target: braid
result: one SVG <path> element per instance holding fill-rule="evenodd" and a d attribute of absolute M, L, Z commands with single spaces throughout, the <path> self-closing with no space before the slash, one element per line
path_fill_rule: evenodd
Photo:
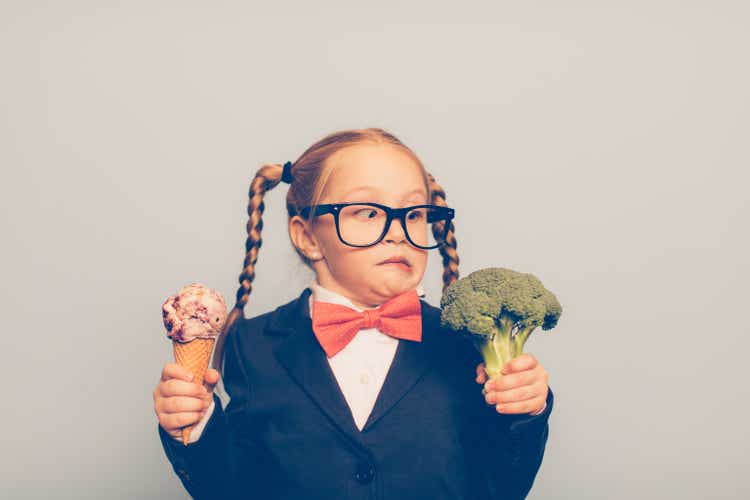
<path fill-rule="evenodd" d="M 265 206 L 263 199 L 266 192 L 280 183 L 283 169 L 282 165 L 262 166 L 251 182 L 249 190 L 249 202 L 247 211 L 249 218 L 246 226 L 248 234 L 245 246 L 246 254 L 239 280 L 240 285 L 236 294 L 236 303 L 230 312 L 223 328 L 217 339 L 212 362 L 212 368 L 216 369 L 223 377 L 222 368 L 223 346 L 226 335 L 233 323 L 244 316 L 243 311 L 252 290 L 252 282 L 255 277 L 255 265 L 257 261 L 258 253 L 262 245 L 261 233 L 263 226 L 262 216 Z"/>
<path fill-rule="evenodd" d="M 454 232 L 455 231 L 453 221 L 451 221 L 445 237 L 446 244 L 438 248 L 443 258 L 443 292 L 453 282 L 459 278 L 459 273 L 458 269 L 459 259 L 458 255 L 456 251 L 457 244 Z M 437 183 L 432 175 L 427 173 L 432 200 L 432 204 L 440 206 L 447 206 L 445 192 L 441 186 Z M 444 222 L 439 227 L 436 223 L 433 228 L 433 233 L 437 239 L 441 235 L 444 229 Z"/>

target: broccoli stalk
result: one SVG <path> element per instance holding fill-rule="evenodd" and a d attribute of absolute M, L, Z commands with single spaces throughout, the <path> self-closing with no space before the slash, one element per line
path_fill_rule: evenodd
<path fill-rule="evenodd" d="M 471 339 L 482 355 L 485 363 L 485 369 L 490 377 L 498 376 L 507 362 L 521 354 L 525 343 L 535 326 L 527 327 L 518 327 L 516 322 L 512 318 L 501 316 L 497 321 L 497 325 L 493 327 L 494 331 L 489 340 L 484 338 L 473 335 Z"/>
<path fill-rule="evenodd" d="M 491 378 L 497 377 L 507 362 L 521 354 L 525 343 L 533 331 L 540 325 L 544 331 L 555 327 L 562 311 L 555 296 L 545 288 L 537 278 L 532 275 L 502 268 L 486 268 L 474 272 L 448 286 L 441 297 L 441 325 L 468 338 L 482 355 L 485 365 L 485 370 Z"/>
<path fill-rule="evenodd" d="M 528 327 L 522 326 L 515 334 L 513 338 L 513 354 L 511 359 L 520 355 L 523 351 L 523 347 L 525 343 L 529 336 L 536 327 L 538 325 L 533 325 Z"/>
<path fill-rule="evenodd" d="M 489 337 L 481 336 L 472 336 L 470 339 L 478 349 L 482 355 L 485 363 L 485 369 L 490 376 L 495 376 L 500 372 L 506 362 L 514 357 L 514 345 L 511 340 L 511 332 L 513 324 L 511 320 L 507 318 L 502 318 L 492 326 L 492 333 Z"/>

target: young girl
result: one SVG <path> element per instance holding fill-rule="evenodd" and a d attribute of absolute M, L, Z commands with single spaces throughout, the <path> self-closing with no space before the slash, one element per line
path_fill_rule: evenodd
<path fill-rule="evenodd" d="M 546 370 L 528 352 L 505 364 L 504 376 L 488 380 L 479 353 L 465 340 L 440 327 L 440 309 L 424 302 L 421 284 L 430 250 L 437 249 L 442 256 L 444 288 L 459 277 L 452 217 L 444 192 L 410 149 L 381 128 L 333 133 L 309 147 L 294 164 L 262 166 L 251 183 L 246 258 L 235 305 L 219 338 L 204 387 L 192 382 L 184 367 L 167 362 L 153 395 L 159 434 L 165 453 L 189 493 L 195 498 L 303 499 L 521 499 L 529 492 L 543 458 L 553 400 Z M 297 253 L 316 274 L 311 284 L 295 299 L 267 313 L 246 320 L 242 313 L 251 291 L 261 241 L 263 194 L 283 181 L 290 184 L 287 200 L 290 239 Z M 230 400 L 225 409 L 213 391 L 221 371 L 224 386 Z M 181 427 L 196 424 L 187 447 L 181 443 Z"/>

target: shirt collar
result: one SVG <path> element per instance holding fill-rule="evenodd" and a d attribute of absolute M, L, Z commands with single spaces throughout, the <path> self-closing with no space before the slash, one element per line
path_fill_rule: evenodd
<path fill-rule="evenodd" d="M 311 316 L 312 314 L 313 302 L 317 300 L 320 301 L 343 305 L 351 308 L 359 312 L 363 312 L 363 309 L 353 304 L 349 299 L 344 296 L 324 287 L 318 283 L 317 279 L 314 277 L 309 286 L 312 292 L 309 297 L 309 311 Z M 425 296 L 425 292 L 422 286 L 420 285 L 416 288 L 417 293 L 420 298 Z"/>

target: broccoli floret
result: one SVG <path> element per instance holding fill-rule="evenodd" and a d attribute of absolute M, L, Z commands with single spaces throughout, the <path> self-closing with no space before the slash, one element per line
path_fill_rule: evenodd
<path fill-rule="evenodd" d="M 497 377 L 505 364 L 522 353 L 524 344 L 534 329 L 539 326 L 544 330 L 550 330 L 556 326 L 563 309 L 554 294 L 547 290 L 534 275 L 503 268 L 485 268 L 473 272 L 447 286 L 441 298 L 441 325 L 469 338 L 482 355 L 486 371 L 490 377 Z"/>

